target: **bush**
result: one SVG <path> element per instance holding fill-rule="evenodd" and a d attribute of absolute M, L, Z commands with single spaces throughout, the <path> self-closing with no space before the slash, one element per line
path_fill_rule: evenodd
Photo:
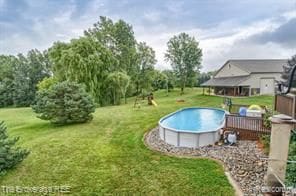
<path fill-rule="evenodd" d="M 273 116 L 273 111 L 271 109 L 267 108 L 266 107 L 266 112 L 263 116 L 263 123 L 266 128 L 271 128 L 271 120 L 269 118 Z"/>
<path fill-rule="evenodd" d="M 32 106 L 33 110 L 39 115 L 37 117 L 44 120 L 48 120 L 52 123 L 62 125 L 66 124 L 79 123 L 83 123 L 92 120 L 92 114 L 95 110 L 95 106 L 93 100 L 89 94 L 85 90 L 82 85 L 72 82 L 65 81 L 67 82 L 58 83 L 52 86 L 47 90 L 39 90 L 36 97 L 36 103 Z"/>
<path fill-rule="evenodd" d="M 270 135 L 263 135 L 260 137 L 260 141 L 263 145 L 263 149 L 265 154 L 268 155 L 270 147 Z"/>
<path fill-rule="evenodd" d="M 287 171 L 286 178 L 286 185 L 289 186 L 296 186 L 296 164 L 292 162 L 287 164 L 287 168 L 286 173 Z M 296 135 L 295 131 L 296 131 L 295 129 L 293 133 L 292 134 L 289 149 L 289 153 L 288 160 L 291 161 L 296 161 Z"/>
<path fill-rule="evenodd" d="M 0 176 L 5 174 L 7 170 L 12 168 L 18 164 L 20 162 L 29 154 L 29 151 L 19 148 L 20 147 L 15 147 L 15 143 L 20 139 L 18 138 L 8 139 L 8 138 L 6 130 L 7 129 L 4 125 L 4 122 L 0 122 Z"/>

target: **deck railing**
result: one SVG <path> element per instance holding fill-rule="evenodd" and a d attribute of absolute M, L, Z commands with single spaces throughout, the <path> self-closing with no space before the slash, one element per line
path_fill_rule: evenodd
<path fill-rule="evenodd" d="M 263 118 L 253 117 L 242 116 L 234 114 L 229 114 L 231 115 L 226 115 L 225 127 L 224 129 L 238 132 L 239 134 L 240 139 L 255 140 L 259 139 L 260 136 L 266 134 L 270 134 L 271 130 L 271 129 L 264 126 L 264 122 Z"/>
<path fill-rule="evenodd" d="M 279 112 L 279 113 L 287 115 L 293 117 L 295 120 L 296 118 L 296 96 L 290 95 L 276 95 L 275 98 L 275 111 Z"/>

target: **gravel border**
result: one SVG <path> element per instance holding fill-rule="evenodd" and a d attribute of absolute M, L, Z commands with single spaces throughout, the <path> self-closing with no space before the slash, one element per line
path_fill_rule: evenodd
<path fill-rule="evenodd" d="M 229 173 L 232 178 L 236 183 L 234 183 L 234 187 L 238 192 L 242 191 L 244 195 L 261 195 L 261 187 L 265 186 L 264 181 L 264 177 L 266 173 L 267 169 L 267 159 L 259 159 L 262 158 L 266 158 L 266 156 L 257 146 L 257 141 L 239 141 L 235 146 L 221 145 L 216 145 L 197 148 L 177 147 L 166 143 L 160 139 L 158 132 L 158 126 L 150 131 L 145 134 L 144 138 L 144 142 L 146 146 L 152 150 L 158 151 L 166 154 L 180 157 L 203 158 L 209 158 L 217 160 L 222 163 L 227 173 Z M 237 190 L 236 184 L 239 186 L 240 190 Z"/>

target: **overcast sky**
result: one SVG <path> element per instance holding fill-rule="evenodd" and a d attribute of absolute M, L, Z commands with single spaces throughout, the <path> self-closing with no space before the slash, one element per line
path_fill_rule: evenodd
<path fill-rule="evenodd" d="M 101 15 L 109 17 L 114 20 L 123 19 L 132 25 L 138 41 L 144 41 L 156 50 L 157 67 L 162 69 L 171 67 L 164 60 L 164 53 L 166 49 L 166 44 L 170 37 L 181 32 L 186 32 L 198 40 L 203 51 L 203 71 L 214 70 L 221 66 L 227 59 L 248 58 L 288 58 L 296 53 L 296 0 L 189 0 L 81 0 L 0 0 L 0 54 L 11 54 L 24 53 L 33 48 L 43 50 L 51 46 L 54 41 L 68 41 L 83 34 L 83 30 L 91 27 L 93 23 L 97 22 Z"/>

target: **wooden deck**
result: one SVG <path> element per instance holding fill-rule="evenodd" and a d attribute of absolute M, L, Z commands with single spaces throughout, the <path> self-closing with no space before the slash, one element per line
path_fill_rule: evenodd
<path fill-rule="evenodd" d="M 234 131 L 238 133 L 239 137 L 239 139 L 250 140 L 258 140 L 260 136 L 267 134 L 270 134 L 271 130 L 271 129 L 264 126 L 263 118 L 242 116 L 235 114 L 228 114 L 230 115 L 226 115 L 224 131 Z"/>

